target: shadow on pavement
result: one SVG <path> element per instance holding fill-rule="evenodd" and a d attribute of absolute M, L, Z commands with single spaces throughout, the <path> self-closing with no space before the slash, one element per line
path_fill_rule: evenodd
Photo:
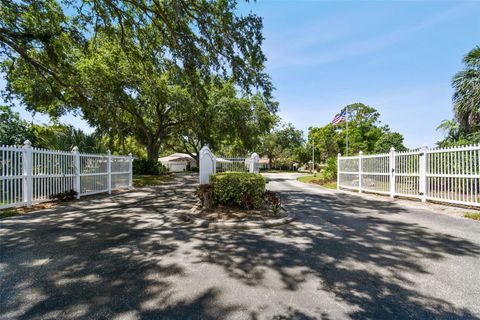
<path fill-rule="evenodd" d="M 403 209 L 388 203 L 331 194 L 314 195 L 299 191 L 290 191 L 282 194 L 289 210 L 295 211 L 300 221 L 283 227 L 258 231 L 232 231 L 212 232 L 207 230 L 178 228 L 186 224 L 178 217 L 190 209 L 194 200 L 195 181 L 186 176 L 183 183 L 176 182 L 174 193 L 169 187 L 156 190 L 157 199 L 108 209 L 97 208 L 60 210 L 50 213 L 0 220 L 0 319 L 122 318 L 157 319 L 220 319 L 241 313 L 245 318 L 257 319 L 266 318 L 261 310 L 250 310 L 248 305 L 225 302 L 216 282 L 205 284 L 206 289 L 189 298 L 189 287 L 178 288 L 176 281 L 188 277 L 190 270 L 201 264 L 219 267 L 232 279 L 244 285 L 256 288 L 268 286 L 265 269 L 278 274 L 284 290 L 301 294 L 301 285 L 314 280 L 320 289 L 331 294 L 338 303 L 349 307 L 348 317 L 355 319 L 432 318 L 454 319 L 477 318 L 470 310 L 455 307 L 452 303 L 415 290 L 415 278 L 429 273 L 420 261 L 427 259 L 440 262 L 447 256 L 479 256 L 480 246 L 466 240 L 435 232 L 416 224 L 397 221 L 389 217 L 402 213 Z M 293 319 L 336 318 L 323 310 L 300 310 L 286 302 L 271 319 Z M 194 258 L 194 264 L 183 263 L 181 258 L 169 263 L 179 252 L 186 252 Z M 389 213 L 384 216 L 368 214 L 372 211 Z"/>

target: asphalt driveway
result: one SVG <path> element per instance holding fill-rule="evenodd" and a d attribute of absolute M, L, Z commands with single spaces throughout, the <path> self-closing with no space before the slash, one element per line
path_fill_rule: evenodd
<path fill-rule="evenodd" d="M 288 174 L 270 175 L 269 189 L 280 191 L 286 208 L 296 213 L 299 219 L 292 224 L 272 229 L 218 232 L 188 227 L 188 222 L 182 218 L 195 200 L 194 181 L 185 177 L 176 179 L 171 185 L 141 190 L 114 197 L 76 202 L 68 207 L 0 220 L 0 319 L 343 319 L 480 319 L 480 223 L 420 209 L 403 207 L 396 203 L 372 200 L 345 193 L 339 193 L 301 184 Z"/>

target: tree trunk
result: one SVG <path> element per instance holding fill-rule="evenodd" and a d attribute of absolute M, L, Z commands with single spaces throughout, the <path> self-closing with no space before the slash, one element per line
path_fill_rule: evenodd
<path fill-rule="evenodd" d="M 153 160 L 158 161 L 159 151 L 160 147 L 160 143 L 156 142 L 158 143 L 152 143 L 148 145 L 147 146 L 147 156 L 149 160 Z"/>

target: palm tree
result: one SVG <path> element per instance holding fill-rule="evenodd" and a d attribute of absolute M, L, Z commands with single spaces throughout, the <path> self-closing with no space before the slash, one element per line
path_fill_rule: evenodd
<path fill-rule="evenodd" d="M 55 150 L 71 150 L 75 146 L 79 147 L 80 152 L 95 153 L 107 153 L 107 148 L 103 143 L 101 137 L 98 133 L 84 133 L 81 129 L 77 129 L 71 126 L 59 125 L 54 125 L 52 126 L 36 126 L 35 128 L 37 132 L 37 141 L 35 142 L 35 146 Z"/>
<path fill-rule="evenodd" d="M 455 90 L 453 97 L 454 108 L 455 116 L 461 128 L 467 133 L 471 133 L 480 129 L 480 46 L 477 46 L 466 55 L 463 60 L 466 68 L 455 75 L 453 79 L 452 84 Z"/>

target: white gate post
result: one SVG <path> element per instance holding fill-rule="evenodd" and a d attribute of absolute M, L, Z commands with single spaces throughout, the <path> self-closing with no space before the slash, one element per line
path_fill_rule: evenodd
<path fill-rule="evenodd" d="M 32 153 L 32 148 L 31 143 L 28 139 L 24 142 L 23 163 L 23 194 L 24 200 L 29 208 L 32 206 L 33 190 L 33 181 L 32 174 L 33 176 Z"/>
<path fill-rule="evenodd" d="M 252 173 L 259 173 L 259 155 L 256 153 L 252 153 L 251 158 L 250 164 L 250 168 L 249 172 Z"/>
<path fill-rule="evenodd" d="M 337 190 L 340 190 L 340 167 L 341 153 L 338 153 L 337 158 Z"/>
<path fill-rule="evenodd" d="M 216 161 L 215 157 L 208 147 L 204 146 L 200 151 L 199 160 L 199 183 L 202 184 L 208 184 L 209 182 L 209 176 L 214 173 L 215 173 L 216 169 Z"/>
<path fill-rule="evenodd" d="M 75 190 L 77 194 L 75 199 L 80 199 L 81 185 L 80 166 L 80 156 L 78 147 L 75 146 L 72 150 L 74 156 L 74 160 L 75 180 Z"/>
<path fill-rule="evenodd" d="M 421 149 L 419 168 L 419 191 L 421 198 L 421 202 L 426 202 L 427 184 L 427 175 L 426 177 L 427 170 L 428 156 L 427 152 L 428 150 L 428 146 L 424 145 Z"/>
<path fill-rule="evenodd" d="M 358 172 L 359 180 L 358 178 L 359 188 L 359 193 L 362 193 L 362 161 L 363 151 L 361 151 L 359 152 L 358 161 Z"/>
<path fill-rule="evenodd" d="M 128 189 L 133 189 L 133 158 L 132 153 L 129 153 L 129 176 Z"/>
<path fill-rule="evenodd" d="M 107 170 L 108 176 L 107 180 L 108 188 L 108 194 L 111 194 L 111 189 L 112 191 L 111 184 L 112 180 L 111 167 L 111 163 L 112 159 L 111 156 L 111 152 L 112 151 L 108 150 L 107 157 L 108 164 L 107 165 Z"/>
<path fill-rule="evenodd" d="M 392 147 L 390 149 L 389 163 L 390 183 L 390 198 L 394 198 L 395 192 L 395 165 L 396 167 L 395 160 L 395 149 L 396 148 Z"/>

